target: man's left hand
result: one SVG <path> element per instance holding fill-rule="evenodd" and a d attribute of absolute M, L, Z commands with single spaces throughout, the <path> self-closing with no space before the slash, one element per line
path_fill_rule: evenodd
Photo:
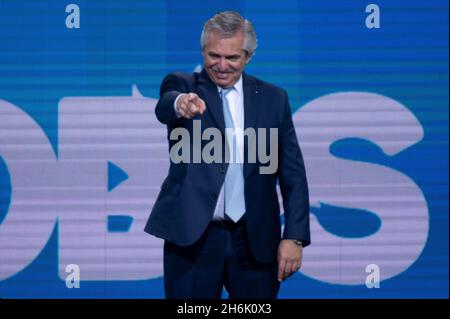
<path fill-rule="evenodd" d="M 278 281 L 282 281 L 286 279 L 294 273 L 300 269 L 302 260 L 303 251 L 303 247 L 296 244 L 293 240 L 285 239 L 280 242 L 278 250 Z"/>

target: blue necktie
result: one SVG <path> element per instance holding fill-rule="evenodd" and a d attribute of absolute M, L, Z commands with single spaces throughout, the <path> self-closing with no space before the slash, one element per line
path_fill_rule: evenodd
<path fill-rule="evenodd" d="M 233 154 L 233 158 L 230 158 L 230 162 L 225 177 L 225 190 L 224 194 L 225 200 L 225 214 L 235 222 L 239 220 L 245 212 L 244 181 L 242 163 L 238 163 L 237 159 L 238 155 L 238 150 L 237 146 L 236 135 L 234 133 L 229 137 L 226 133 L 226 138 L 229 142 L 231 140 L 233 144 L 227 143 L 227 147 L 233 147 L 233 151 L 230 150 L 230 154 Z M 229 103 L 226 97 L 228 93 L 234 89 L 232 88 L 220 90 L 222 100 L 225 123 L 226 128 L 230 128 L 234 129 L 234 125 L 233 120 L 229 106 Z"/>

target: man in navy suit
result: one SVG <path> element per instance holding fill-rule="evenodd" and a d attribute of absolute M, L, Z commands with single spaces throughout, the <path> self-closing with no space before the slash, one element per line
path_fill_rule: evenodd
<path fill-rule="evenodd" d="M 308 187 L 302 155 L 298 144 L 287 93 L 282 89 L 244 73 L 244 68 L 256 50 L 256 36 L 252 24 L 238 13 L 228 11 L 217 14 L 205 23 L 201 38 L 204 67 L 200 73 L 187 74 L 179 73 L 169 74 L 162 82 L 159 101 L 156 107 L 156 117 L 167 126 L 171 162 L 169 170 L 145 228 L 146 232 L 164 239 L 164 278 L 166 298 L 220 298 L 224 286 L 232 298 L 277 298 L 280 283 L 301 268 L 303 248 L 310 244 Z M 263 173 L 264 163 L 260 160 L 248 161 L 250 151 L 257 151 L 269 143 L 276 143 L 275 153 L 276 169 L 270 173 Z M 199 145 L 189 138 L 190 152 L 181 161 L 173 159 L 181 154 L 173 149 L 178 145 L 175 132 L 185 132 L 192 136 L 201 134 L 195 130 L 200 129 L 202 138 Z M 205 160 L 199 147 L 204 148 L 209 140 L 202 139 L 216 129 L 223 148 L 215 149 L 217 161 Z M 271 128 L 277 131 L 276 139 L 268 138 L 257 143 L 246 135 L 234 133 L 240 130 L 253 129 L 258 132 L 269 132 Z M 276 188 L 278 182 L 283 197 L 284 217 L 284 230 L 281 235 L 280 210 Z M 202 154 L 202 159 L 195 158 L 195 154 Z M 225 155 L 234 154 L 233 160 Z"/>

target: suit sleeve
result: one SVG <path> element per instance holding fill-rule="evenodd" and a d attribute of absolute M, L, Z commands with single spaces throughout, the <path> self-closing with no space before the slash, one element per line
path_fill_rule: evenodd
<path fill-rule="evenodd" d="M 160 89 L 160 98 L 156 106 L 155 110 L 156 116 L 161 123 L 171 126 L 176 126 L 180 124 L 184 121 L 184 118 L 177 117 L 174 107 L 174 103 L 176 99 L 180 94 L 184 93 L 188 93 L 184 84 L 181 78 L 175 74 L 169 74 L 163 79 Z"/>
<path fill-rule="evenodd" d="M 311 244 L 309 218 L 309 194 L 305 168 L 301 151 L 298 142 L 294 125 L 293 126 L 292 115 L 287 93 L 283 91 L 284 102 L 282 112 L 282 121 L 279 130 L 280 141 L 279 150 L 279 183 L 283 199 L 285 222 L 285 226 L 283 234 L 283 239 L 296 239 L 302 241 L 304 247 Z"/>

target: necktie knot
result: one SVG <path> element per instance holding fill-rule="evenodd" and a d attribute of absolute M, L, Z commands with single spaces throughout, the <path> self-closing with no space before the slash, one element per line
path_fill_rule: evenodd
<path fill-rule="evenodd" d="M 231 87 L 227 88 L 222 88 L 220 91 L 220 92 L 222 99 L 226 97 L 228 94 L 229 93 L 234 90 L 234 87 Z"/>

